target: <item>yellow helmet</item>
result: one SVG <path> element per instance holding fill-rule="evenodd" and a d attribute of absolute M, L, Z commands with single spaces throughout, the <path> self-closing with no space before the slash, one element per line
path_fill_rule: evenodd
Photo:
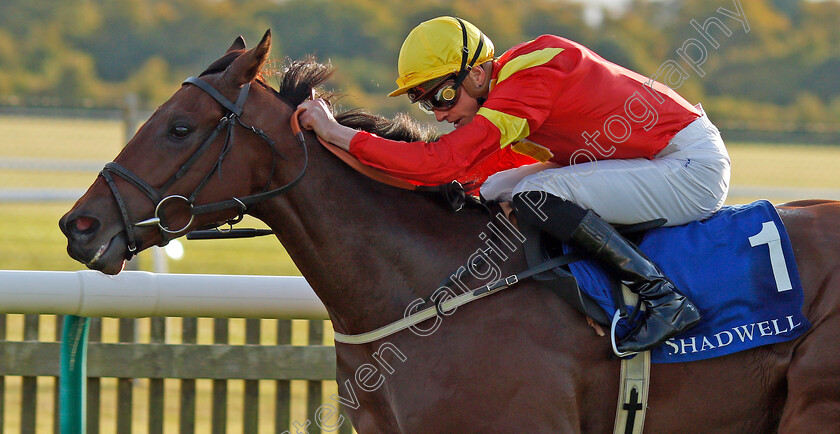
<path fill-rule="evenodd" d="M 459 73 L 456 83 L 459 85 L 474 64 L 480 64 L 492 59 L 494 55 L 494 44 L 474 25 L 464 20 L 453 17 L 439 17 L 421 23 L 410 32 L 401 48 L 398 61 L 399 78 L 395 81 L 399 87 L 388 96 L 397 96 L 424 82 L 450 74 Z"/>

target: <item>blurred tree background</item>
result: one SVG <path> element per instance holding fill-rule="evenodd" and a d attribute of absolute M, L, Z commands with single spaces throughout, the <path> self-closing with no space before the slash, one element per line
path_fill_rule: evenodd
<path fill-rule="evenodd" d="M 165 100 L 185 77 L 197 73 L 222 54 L 237 34 L 253 45 L 269 27 L 274 34 L 273 59 L 298 58 L 310 54 L 323 61 L 331 61 L 338 69 L 330 86 L 347 96 L 344 104 L 386 114 L 409 109 L 404 98 L 385 98 L 394 85 L 397 54 L 405 35 L 419 22 L 440 15 L 458 15 L 476 24 L 495 42 L 497 54 L 518 43 L 549 32 L 583 43 L 608 59 L 651 77 L 665 61 L 673 60 L 690 75 L 678 90 L 692 102 L 702 102 L 715 121 L 740 122 L 766 126 L 819 124 L 840 131 L 840 1 L 757 0 L 629 0 L 624 7 L 600 11 L 598 20 L 588 19 L 592 5 L 566 0 L 139 0 L 1 0 L 0 5 L 0 105 L 41 105 L 103 107 L 118 106 L 127 92 L 137 94 L 145 108 L 153 108 Z M 691 37 L 704 42 L 708 51 L 702 77 L 676 53 Z M 719 18 L 732 33 L 728 36 L 712 25 L 710 32 L 721 46 L 715 48 L 691 25 L 692 19 L 702 25 L 711 16 Z M 721 13 L 719 7 L 734 12 L 742 6 L 750 32 L 738 21 Z"/>

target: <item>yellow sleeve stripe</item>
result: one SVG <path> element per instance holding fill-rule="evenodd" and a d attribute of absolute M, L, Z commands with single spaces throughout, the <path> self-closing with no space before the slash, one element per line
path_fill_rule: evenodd
<path fill-rule="evenodd" d="M 542 65 L 548 62 L 564 50 L 563 48 L 546 48 L 523 55 L 517 57 L 506 63 L 500 70 L 496 79 L 496 84 L 507 78 L 514 73 L 529 68 Z"/>
<path fill-rule="evenodd" d="M 482 107 L 477 114 L 486 118 L 500 130 L 500 146 L 503 148 L 514 142 L 518 141 L 526 137 L 530 134 L 529 127 L 526 119 L 521 118 L 498 111 Z"/>
<path fill-rule="evenodd" d="M 483 107 L 479 109 L 478 114 L 483 116 L 496 126 L 500 131 L 500 147 L 504 148 L 512 143 L 522 140 L 530 135 L 529 127 L 526 119 L 521 118 L 498 111 Z M 500 70 L 493 85 L 497 84 L 510 76 L 514 73 L 528 68 L 543 65 L 559 54 L 564 49 L 556 48 L 546 48 L 516 57 L 504 65 Z"/>

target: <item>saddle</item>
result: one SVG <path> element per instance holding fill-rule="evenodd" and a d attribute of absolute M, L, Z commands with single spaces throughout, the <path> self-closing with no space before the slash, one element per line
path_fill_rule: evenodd
<path fill-rule="evenodd" d="M 580 288 L 575 278 L 568 269 L 568 265 L 564 265 L 530 276 L 535 280 L 547 287 L 572 307 L 601 325 L 609 326 L 612 320 L 596 301 Z M 565 256 L 568 259 L 559 261 L 566 264 L 582 259 L 571 253 L 564 254 L 562 242 L 543 232 L 534 226 L 519 222 L 518 229 L 526 239 L 523 246 L 529 269 L 533 269 L 545 263 Z M 616 226 L 616 230 L 632 243 L 637 244 L 643 238 L 646 231 L 663 226 L 668 220 L 661 218 L 635 224 Z M 617 279 L 611 278 L 609 288 L 616 306 L 626 306 L 624 293 L 621 282 Z"/>

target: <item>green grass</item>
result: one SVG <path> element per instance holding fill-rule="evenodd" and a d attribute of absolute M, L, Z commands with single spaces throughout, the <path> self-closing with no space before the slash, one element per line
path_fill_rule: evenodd
<path fill-rule="evenodd" d="M 732 163 L 731 185 L 732 190 L 727 199 L 727 204 L 736 204 L 747 203 L 760 199 L 767 199 L 777 204 L 797 199 L 816 198 L 819 194 L 805 194 L 806 197 L 792 196 L 786 188 L 825 190 L 836 190 L 833 194 L 835 198 L 840 190 L 840 170 L 836 170 L 840 163 L 840 146 L 822 146 L 732 143 L 727 145 Z M 763 187 L 762 190 L 770 190 L 777 186 L 780 190 L 761 197 L 738 195 L 739 187 Z"/>
<path fill-rule="evenodd" d="M 32 117 L 0 116 L 0 130 L 3 134 L 0 138 L 0 157 L 40 157 L 58 159 L 87 160 L 97 160 L 108 161 L 114 158 L 126 141 L 124 124 L 116 120 L 65 119 Z"/>
<path fill-rule="evenodd" d="M 727 146 L 732 160 L 732 185 L 769 186 L 803 187 L 812 188 L 840 188 L 840 171 L 837 166 L 840 162 L 840 144 L 833 146 L 777 145 L 735 143 Z"/>
<path fill-rule="evenodd" d="M 0 269 L 39 270 L 73 270 L 82 269 L 82 265 L 69 258 L 62 244 L 67 244 L 58 227 L 58 219 L 68 206 L 64 204 L 1 204 L 0 210 Z"/>

